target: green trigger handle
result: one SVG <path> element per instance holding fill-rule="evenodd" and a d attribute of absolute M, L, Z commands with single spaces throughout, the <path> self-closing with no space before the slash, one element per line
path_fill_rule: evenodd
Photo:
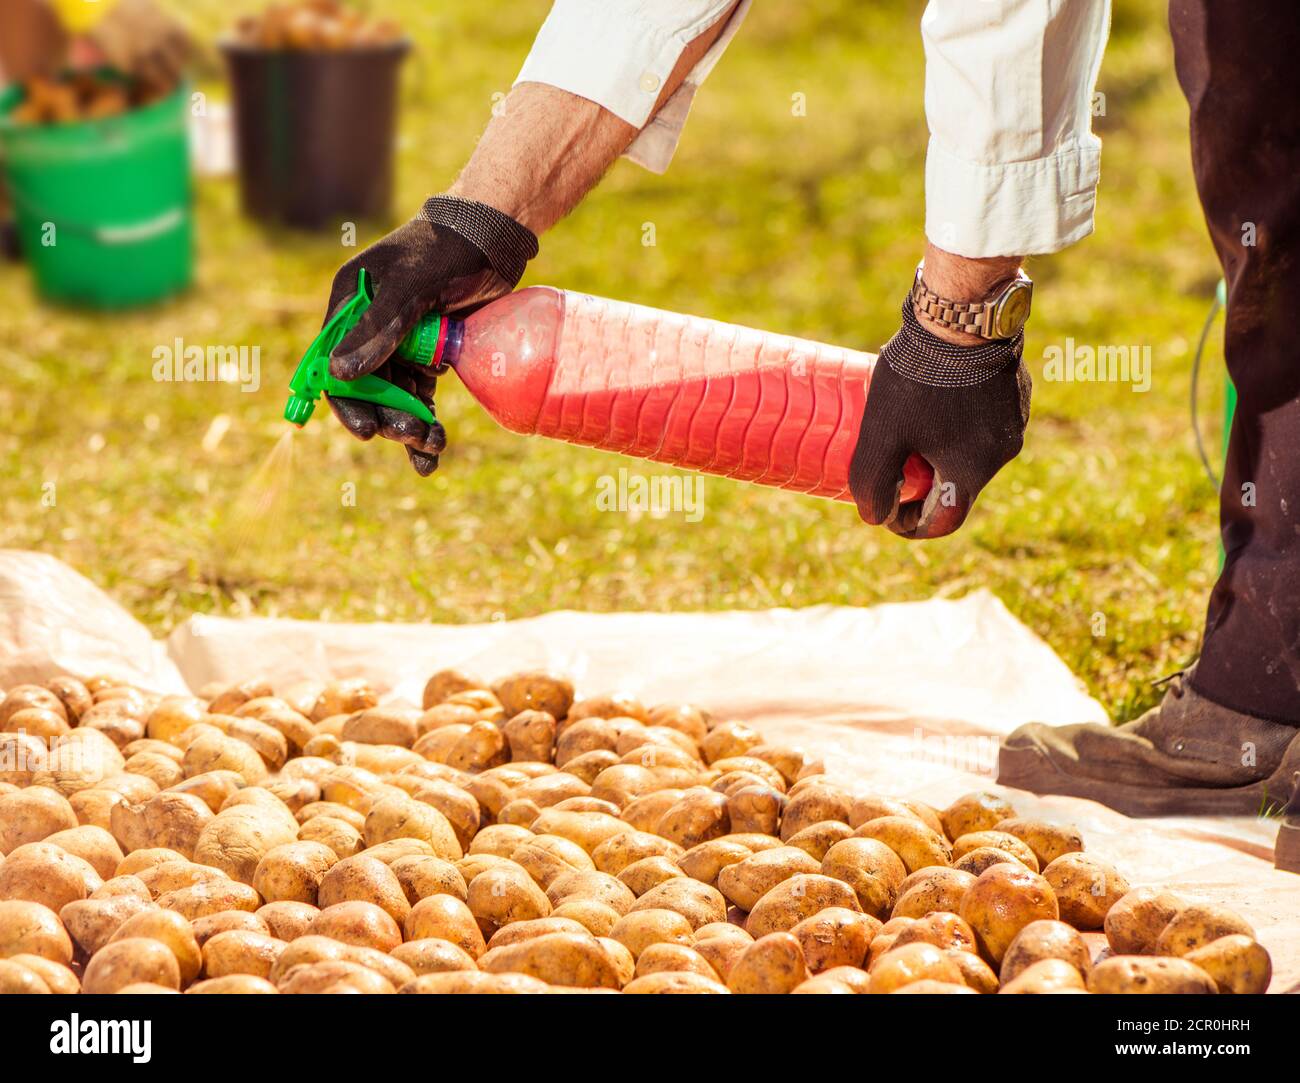
<path fill-rule="evenodd" d="M 372 302 L 365 269 L 358 272 L 358 290 L 325 325 L 310 345 L 297 367 L 289 385 L 290 393 L 284 409 L 284 418 L 293 424 L 301 427 L 310 419 L 321 394 L 363 401 L 409 413 L 430 424 L 436 421 L 433 412 L 417 397 L 376 375 L 367 374 L 348 382 L 329 375 L 330 353 L 359 321 Z M 438 313 L 429 313 L 402 339 L 396 351 L 405 361 L 426 366 L 433 364 L 439 355 L 446 324 Z"/>

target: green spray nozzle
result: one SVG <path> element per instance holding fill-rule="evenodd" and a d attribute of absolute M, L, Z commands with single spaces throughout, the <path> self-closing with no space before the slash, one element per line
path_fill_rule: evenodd
<path fill-rule="evenodd" d="M 306 351 L 289 384 L 290 392 L 284 411 L 284 418 L 296 426 L 302 426 L 310 419 L 321 394 L 364 401 L 410 413 L 431 424 L 436 420 L 430 408 L 409 392 L 376 375 L 368 374 L 351 381 L 340 380 L 329 374 L 330 353 L 358 322 L 369 307 L 372 299 L 366 273 L 363 269 L 358 272 L 358 290 L 325 325 Z M 402 339 L 396 353 L 409 362 L 427 366 L 437 362 L 445 322 L 438 313 L 429 313 Z"/>

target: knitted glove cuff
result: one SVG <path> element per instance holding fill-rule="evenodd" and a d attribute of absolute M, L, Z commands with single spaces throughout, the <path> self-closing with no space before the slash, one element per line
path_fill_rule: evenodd
<path fill-rule="evenodd" d="M 433 225 L 451 230 L 479 249 L 497 274 L 514 288 L 523 276 L 527 262 L 536 256 L 539 250 L 537 237 L 527 228 L 497 209 L 479 202 L 448 196 L 435 196 L 426 201 L 417 217 Z"/>
<path fill-rule="evenodd" d="M 934 335 L 923 326 L 914 311 L 909 294 L 902 307 L 902 327 L 881 351 L 881 359 L 896 373 L 919 384 L 935 387 L 970 387 L 981 383 L 1020 361 L 1023 350 L 1024 333 L 1023 328 L 1011 339 L 992 341 L 986 344 L 967 346 L 950 343 Z"/>

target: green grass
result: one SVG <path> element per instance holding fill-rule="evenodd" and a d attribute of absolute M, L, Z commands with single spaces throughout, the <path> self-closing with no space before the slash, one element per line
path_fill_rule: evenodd
<path fill-rule="evenodd" d="M 990 589 L 1055 648 L 1120 719 L 1158 699 L 1149 682 L 1193 657 L 1217 555 L 1215 499 L 1195 457 L 1187 413 L 1191 352 L 1218 272 L 1197 209 L 1188 161 L 1186 122 L 1159 0 L 1117 0 L 1116 27 L 1102 74 L 1104 158 L 1097 234 L 1065 253 L 1032 262 L 1040 292 L 1025 351 L 1037 381 L 1026 452 L 988 487 L 968 525 L 957 537 L 917 546 L 861 525 L 852 508 L 709 478 L 700 523 L 596 512 L 596 479 L 628 462 L 581 449 L 520 439 L 496 428 L 450 379 L 438 403 L 452 442 L 439 473 L 422 482 L 396 447 L 355 443 L 327 416 L 296 436 L 295 466 L 263 531 L 240 547 L 231 524 L 283 426 L 281 386 L 318 324 L 333 270 L 348 254 L 336 239 L 267 232 L 240 218 L 233 182 L 205 181 L 198 192 L 201 247 L 197 289 L 170 304 L 113 319 L 52 309 L 35 300 L 24 268 L 0 268 L 6 315 L 0 326 L 0 544 L 50 551 L 92 577 L 160 633 L 193 612 L 452 622 L 513 618 L 557 608 L 666 610 L 879 603 Z M 672 170 L 661 179 L 621 162 L 579 210 L 547 237 L 529 279 L 875 350 L 889 335 L 921 243 L 924 144 L 919 4 L 819 0 L 795 6 L 759 5 L 700 95 Z M 493 92 L 507 90 L 547 5 L 540 0 L 483 6 L 396 0 L 372 6 L 402 18 L 422 49 L 406 73 L 397 207 L 405 214 L 451 180 L 489 115 Z M 264 388 L 254 395 L 223 385 L 154 383 L 151 351 L 179 336 L 188 342 L 260 345 Z M 1081 343 L 1150 344 L 1154 371 L 1151 391 L 1137 395 L 1125 385 L 1049 383 L 1041 379 L 1043 349 L 1069 336 Z M 253 4 L 201 0 L 177 6 L 208 36 Z M 1204 381 L 1206 416 L 1216 417 L 1221 379 L 1217 348 Z M 229 415 L 230 432 L 210 453 L 200 443 L 215 414 Z M 806 94 L 807 116 L 791 116 L 792 93 Z M 641 245 L 643 222 L 656 224 L 657 246 Z M 56 482 L 57 504 L 43 506 L 43 483 Z M 344 484 L 355 486 L 355 507 L 340 499 Z"/>

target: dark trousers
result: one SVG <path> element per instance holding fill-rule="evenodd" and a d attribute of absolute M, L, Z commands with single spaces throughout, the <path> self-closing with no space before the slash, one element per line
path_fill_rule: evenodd
<path fill-rule="evenodd" d="M 1300 726 L 1300 67 L 1300 7 L 1292 0 L 1171 0 L 1170 15 L 1177 75 L 1189 103 L 1193 168 L 1203 211 L 1228 287 L 1225 338 L 1226 363 L 1240 397 L 1223 479 L 1220 514 L 1226 562 L 1210 600 L 1194 688 L 1207 698 L 1238 711 Z"/>

